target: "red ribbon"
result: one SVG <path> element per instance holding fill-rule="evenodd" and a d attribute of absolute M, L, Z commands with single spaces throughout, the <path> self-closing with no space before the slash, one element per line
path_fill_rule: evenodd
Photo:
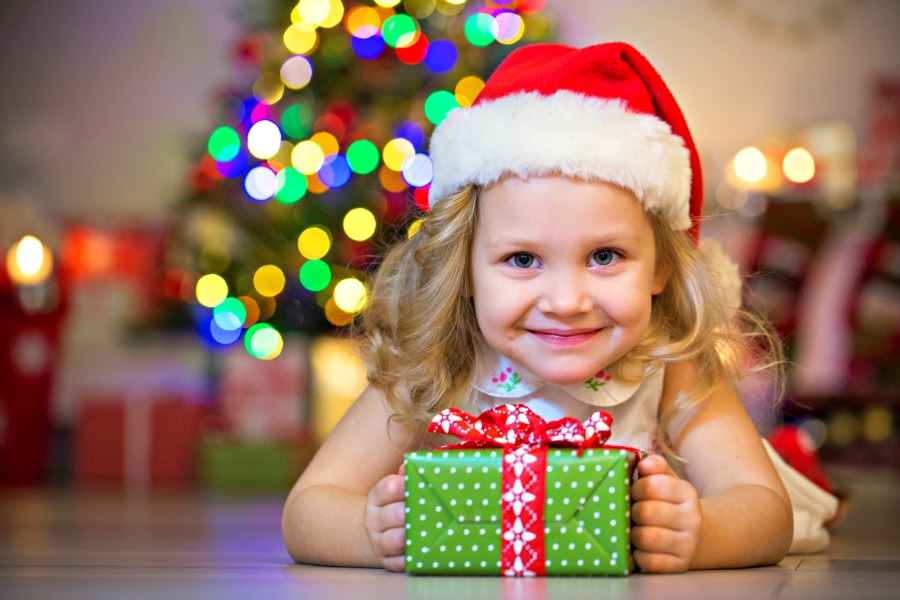
<path fill-rule="evenodd" d="M 583 423 L 569 416 L 548 423 L 523 404 L 508 404 L 486 411 L 477 417 L 455 408 L 446 409 L 434 417 L 428 428 L 429 432 L 456 435 L 462 442 L 443 446 L 439 449 L 503 448 L 501 502 L 501 571 L 505 576 L 545 575 L 544 513 L 547 451 L 550 446 L 578 448 L 580 454 L 585 448 L 600 448 L 625 449 L 635 452 L 639 461 L 641 454 L 637 449 L 618 446 L 604 446 L 611 434 L 612 416 L 603 411 L 596 411 Z"/>

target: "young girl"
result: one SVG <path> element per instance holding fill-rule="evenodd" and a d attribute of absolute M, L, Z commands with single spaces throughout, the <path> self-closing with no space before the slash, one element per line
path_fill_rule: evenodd
<path fill-rule="evenodd" d="M 430 192 L 432 206 L 417 234 L 389 252 L 373 284 L 363 319 L 370 385 L 335 428 L 292 490 L 284 509 L 283 534 L 290 554 L 296 561 L 345 566 L 381 566 L 394 571 L 404 570 L 404 483 L 401 468 L 404 452 L 435 446 L 424 430 L 434 414 L 453 405 L 474 414 L 503 403 L 523 403 L 548 421 L 566 415 L 583 419 L 600 407 L 614 416 L 610 442 L 660 452 L 641 461 L 631 493 L 635 563 L 646 572 L 665 572 L 771 564 L 783 558 L 792 541 L 792 509 L 787 492 L 734 388 L 753 349 L 778 347 L 764 331 L 753 334 L 741 317 L 738 269 L 712 244 L 697 245 L 702 199 L 698 154 L 679 108 L 653 67 L 631 46 L 615 42 L 578 50 L 556 45 L 532 45 L 513 52 L 497 69 L 472 107 L 452 112 L 433 134 L 430 151 L 436 171 Z M 674 472 L 666 458 L 683 467 L 684 478 Z"/>

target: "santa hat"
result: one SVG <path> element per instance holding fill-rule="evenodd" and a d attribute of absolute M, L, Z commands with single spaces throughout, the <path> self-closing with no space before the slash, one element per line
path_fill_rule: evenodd
<path fill-rule="evenodd" d="M 551 44 L 536 44 L 516 49 L 498 66 L 471 107 L 453 110 L 432 134 L 429 151 L 435 171 L 428 198 L 431 205 L 469 184 L 486 186 L 510 175 L 522 177 L 559 174 L 580 179 L 610 182 L 632 191 L 646 209 L 664 216 L 674 230 L 685 231 L 698 243 L 703 201 L 703 189 L 699 156 L 683 115 L 671 92 L 648 60 L 630 45 L 621 42 L 601 44 L 581 49 Z M 712 240 L 700 245 L 732 311 L 740 306 L 741 281 L 737 267 Z"/>
<path fill-rule="evenodd" d="M 702 208 L 702 186 L 699 157 L 680 108 L 658 73 L 638 51 L 624 43 L 607 43 L 579 49 L 549 44 L 537 44 L 518 48 L 499 65 L 471 107 L 452 111 L 433 133 L 429 151 L 435 168 L 429 196 L 431 204 L 469 184 L 488 185 L 507 175 L 525 177 L 556 173 L 586 180 L 607 181 L 631 190 L 647 209 L 663 214 L 676 230 L 689 230 L 696 242 Z"/>

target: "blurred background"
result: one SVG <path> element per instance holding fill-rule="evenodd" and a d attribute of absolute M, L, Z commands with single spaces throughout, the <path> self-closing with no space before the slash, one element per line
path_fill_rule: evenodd
<path fill-rule="evenodd" d="M 815 448 L 827 463 L 900 468 L 896 411 L 900 400 L 900 5 L 892 0 L 455 0 L 153 0 L 135 3 L 106 0 L 19 3 L 0 20 L 0 395 L 0 486 L 70 486 L 139 492 L 170 488 L 239 491 L 286 491 L 323 437 L 366 383 L 364 370 L 355 357 L 349 326 L 365 299 L 364 284 L 386 244 L 414 232 L 432 174 L 426 137 L 450 110 L 470 103 L 490 70 L 517 44 L 539 40 L 578 45 L 624 40 L 640 49 L 663 75 L 683 108 L 701 153 L 706 189 L 704 236 L 716 237 L 749 276 L 747 300 L 769 316 L 785 339 L 790 359 L 785 402 L 776 409 L 769 381 L 745 381 L 744 398 L 763 434 L 785 423 L 800 426 L 803 453 Z"/>

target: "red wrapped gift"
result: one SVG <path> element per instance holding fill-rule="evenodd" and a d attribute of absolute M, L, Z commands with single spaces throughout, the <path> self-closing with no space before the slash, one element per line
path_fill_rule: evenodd
<path fill-rule="evenodd" d="M 137 490 L 153 487 L 186 487 L 195 483 L 197 451 L 202 422 L 209 412 L 205 405 L 188 399 L 165 396 L 153 398 L 132 397 L 124 400 L 120 398 L 94 399 L 83 404 L 76 426 L 74 445 L 74 467 L 76 484 L 91 486 L 124 487 Z"/>

